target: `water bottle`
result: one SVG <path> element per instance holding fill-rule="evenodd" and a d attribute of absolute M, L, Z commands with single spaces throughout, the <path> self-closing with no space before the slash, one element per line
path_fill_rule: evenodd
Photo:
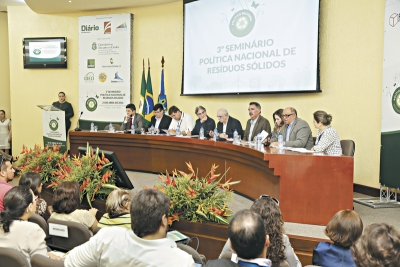
<path fill-rule="evenodd" d="M 260 132 L 258 132 L 257 137 L 257 146 L 261 146 L 262 142 L 262 137 Z"/>
<path fill-rule="evenodd" d="M 279 132 L 278 139 L 278 146 L 279 148 L 283 148 L 283 137 L 282 132 Z"/>
<path fill-rule="evenodd" d="M 135 134 L 135 128 L 134 124 L 132 124 L 131 129 L 131 134 Z"/>
<path fill-rule="evenodd" d="M 154 133 L 154 125 L 151 125 L 150 132 L 153 136 Z"/>
<path fill-rule="evenodd" d="M 233 143 L 236 144 L 238 143 L 238 134 L 237 129 L 235 129 L 233 135 Z"/>
<path fill-rule="evenodd" d="M 218 131 L 216 127 L 214 130 L 213 139 L 213 141 L 216 141 L 218 136 Z"/>
<path fill-rule="evenodd" d="M 180 136 L 181 134 L 180 129 L 180 125 L 178 124 L 176 128 L 176 136 Z"/>
<path fill-rule="evenodd" d="M 91 122 L 90 127 L 90 132 L 94 132 L 94 122 Z"/>
<path fill-rule="evenodd" d="M 199 134 L 199 139 L 204 140 L 204 130 L 203 126 L 201 126 Z"/>

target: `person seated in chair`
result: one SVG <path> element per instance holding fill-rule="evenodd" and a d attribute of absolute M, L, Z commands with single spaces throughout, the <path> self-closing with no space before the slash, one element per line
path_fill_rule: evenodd
<path fill-rule="evenodd" d="M 142 128 L 144 127 L 144 119 L 140 114 L 136 113 L 136 108 L 134 104 L 128 104 L 126 107 L 126 115 L 124 119 L 124 121 L 121 125 L 120 130 L 122 131 L 131 130 L 132 125 L 134 125 L 135 129 L 135 133 L 136 132 L 140 133 Z"/>
<path fill-rule="evenodd" d="M 117 226 L 129 229 L 131 228 L 131 217 L 129 211 L 130 206 L 131 202 L 131 196 L 129 190 L 114 189 L 108 196 L 106 202 L 106 213 L 103 215 L 98 224 L 98 227 L 101 228 L 113 226 Z"/>
<path fill-rule="evenodd" d="M 159 103 L 155 105 L 153 109 L 154 113 L 154 117 L 153 115 L 151 119 L 151 125 L 149 126 L 150 128 L 152 124 L 155 128 L 155 131 L 161 133 L 162 133 L 161 130 L 165 130 L 169 129 L 170 123 L 171 125 L 172 118 L 167 115 L 164 114 L 164 108 L 162 104 Z"/>
<path fill-rule="evenodd" d="M 40 193 L 41 195 L 43 185 L 42 182 L 41 177 L 39 173 L 31 172 L 26 172 L 28 173 L 24 173 L 20 179 L 19 184 L 21 186 L 26 186 L 30 188 L 34 193 L 37 205 L 36 213 L 42 217 L 47 221 L 47 220 L 50 216 L 50 214 L 47 208 L 47 203 L 44 199 L 40 198 Z"/>
<path fill-rule="evenodd" d="M 238 267 L 242 266 L 267 267 L 272 267 L 272 262 L 266 258 L 268 247 L 270 243 L 268 234 L 266 232 L 262 218 L 256 213 L 250 210 L 246 209 L 235 213 L 228 227 L 228 234 L 230 239 L 232 250 L 238 255 L 238 262 L 236 263 L 227 259 L 210 260 L 205 267 L 223 267 L 227 266 Z"/>
<path fill-rule="evenodd" d="M 87 242 L 71 250 L 66 258 L 64 267 L 89 266 L 100 266 L 104 267 L 127 266 L 146 266 L 169 267 L 174 266 L 187 267 L 194 267 L 194 261 L 191 255 L 179 249 L 174 241 L 166 237 L 166 233 L 168 228 L 168 221 L 167 216 L 170 204 L 170 199 L 162 192 L 152 189 L 144 189 L 137 193 L 132 200 L 130 207 L 131 221 L 131 230 L 124 229 L 120 227 L 108 227 L 101 230 Z"/>

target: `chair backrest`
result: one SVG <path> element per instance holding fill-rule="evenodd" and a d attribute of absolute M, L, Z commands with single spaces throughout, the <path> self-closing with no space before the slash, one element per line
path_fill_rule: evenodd
<path fill-rule="evenodd" d="M 231 260 L 232 256 L 232 252 L 230 251 L 226 251 L 220 255 L 221 260 L 222 259 L 226 259 Z"/>
<path fill-rule="evenodd" d="M 343 155 L 348 156 L 349 156 L 353 157 L 355 152 L 355 144 L 353 140 L 341 140 L 340 142 L 342 149 L 342 151 Z"/>
<path fill-rule="evenodd" d="M 196 250 L 191 247 L 187 245 L 181 244 L 177 244 L 177 247 L 191 255 L 192 255 L 194 262 L 198 263 L 205 264 L 202 259 L 200 255 Z"/>
<path fill-rule="evenodd" d="M 112 124 L 114 129 L 116 130 L 114 131 L 119 131 L 120 130 L 120 126 L 122 126 L 117 124 Z M 110 124 L 106 125 L 104 130 L 109 130 L 109 125 Z"/>
<path fill-rule="evenodd" d="M 24 255 L 20 251 L 10 248 L 5 248 L 1 247 L 0 250 L 0 266 L 15 267 L 29 267 L 30 265 L 28 261 Z"/>
<path fill-rule="evenodd" d="M 67 221 L 57 220 L 53 218 L 48 219 L 48 224 L 52 223 L 57 224 L 64 225 L 68 227 L 68 238 L 52 235 L 49 233 L 51 237 L 51 243 L 46 244 L 51 248 L 63 251 L 68 251 L 88 241 L 92 235 L 92 232 L 84 225 L 80 223 Z M 50 232 L 50 226 L 49 229 Z"/>
<path fill-rule="evenodd" d="M 31 258 L 31 266 L 34 267 L 63 267 L 64 265 L 64 261 L 62 260 L 57 260 L 51 259 L 42 255 L 38 254 L 34 254 Z"/>
<path fill-rule="evenodd" d="M 37 224 L 42 228 L 46 235 L 46 237 L 45 239 L 47 244 L 51 238 L 49 234 L 48 227 L 48 225 L 45 219 L 39 215 L 38 214 L 34 214 L 27 220 L 30 222 Z"/>

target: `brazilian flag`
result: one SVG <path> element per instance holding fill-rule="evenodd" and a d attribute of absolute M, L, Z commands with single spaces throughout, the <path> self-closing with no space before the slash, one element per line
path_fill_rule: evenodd
<path fill-rule="evenodd" d="M 146 86 L 145 73 L 144 60 L 143 62 L 143 70 L 142 74 L 141 91 L 140 95 L 139 110 L 139 114 L 141 114 L 144 118 L 145 114 L 144 111 L 145 111 L 144 107 L 144 103 L 146 91 Z"/>

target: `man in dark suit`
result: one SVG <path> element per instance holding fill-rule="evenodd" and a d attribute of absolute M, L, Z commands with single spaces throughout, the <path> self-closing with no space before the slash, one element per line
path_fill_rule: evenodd
<path fill-rule="evenodd" d="M 305 121 L 297 117 L 297 112 L 293 107 L 289 107 L 284 110 L 282 114 L 283 120 L 285 124 L 282 129 L 282 132 L 284 144 L 285 147 L 304 148 L 310 150 L 313 146 L 313 139 L 311 130 L 309 124 Z M 274 146 L 278 146 L 278 143 L 276 139 L 273 139 L 271 145 Z"/>
<path fill-rule="evenodd" d="M 217 125 L 217 129 L 220 137 L 223 138 L 232 138 L 235 130 L 236 129 L 238 133 L 238 135 L 243 136 L 243 130 L 240 121 L 234 118 L 229 116 L 228 111 L 224 108 L 220 108 L 217 113 L 217 117 L 219 121 Z M 213 131 L 210 131 L 209 134 L 212 138 L 213 136 Z"/>
<path fill-rule="evenodd" d="M 228 227 L 228 233 L 231 243 L 232 250 L 237 254 L 238 258 L 237 263 L 227 259 L 210 260 L 205 267 L 238 267 L 242 266 L 267 267 L 271 267 L 272 263 L 270 260 L 265 258 L 269 244 L 270 244 L 269 237 L 266 232 L 263 221 L 260 216 L 251 210 L 246 209 L 235 213 Z"/>
<path fill-rule="evenodd" d="M 140 114 L 136 113 L 136 108 L 134 104 L 128 104 L 126 107 L 126 115 L 124 119 L 124 121 L 121 125 L 120 130 L 122 131 L 131 129 L 131 128 L 133 124 L 135 128 L 135 132 L 141 133 L 141 128 L 145 127 L 144 126 L 144 119 Z"/>
<path fill-rule="evenodd" d="M 261 133 L 264 129 L 268 134 L 269 137 L 271 134 L 271 127 L 269 122 L 268 119 L 267 119 L 260 115 L 261 113 L 261 107 L 259 103 L 255 102 L 250 102 L 248 110 L 250 117 L 249 121 L 248 119 L 243 139 L 243 140 L 252 141 L 256 135 L 260 132 Z"/>
<path fill-rule="evenodd" d="M 164 114 L 164 112 L 163 105 L 159 103 L 153 107 L 154 115 L 151 119 L 151 123 L 150 128 L 152 124 L 155 128 L 155 131 L 159 131 L 164 129 L 168 129 L 172 120 L 172 118 L 167 115 Z"/>

